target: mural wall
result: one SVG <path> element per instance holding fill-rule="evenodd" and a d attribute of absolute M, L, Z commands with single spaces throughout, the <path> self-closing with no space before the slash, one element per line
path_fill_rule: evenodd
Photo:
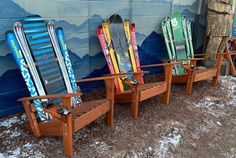
<path fill-rule="evenodd" d="M 163 18 L 176 10 L 180 11 L 184 15 L 196 22 L 195 29 L 198 33 L 198 38 L 203 38 L 205 17 L 204 9 L 205 3 L 201 4 L 201 0 L 117 0 L 113 1 L 107 0 L 44 0 L 37 1 L 27 0 L 1 0 L 0 3 L 0 88 L 0 117 L 16 112 L 22 109 L 20 104 L 16 102 L 17 98 L 28 95 L 27 89 L 7 46 L 5 39 L 5 32 L 10 29 L 12 29 L 13 23 L 20 20 L 24 17 L 31 14 L 38 14 L 47 19 L 54 19 L 56 26 L 60 26 L 64 28 L 67 45 L 70 50 L 70 56 L 77 79 L 91 76 L 95 76 L 108 73 L 108 69 L 96 35 L 96 28 L 102 23 L 103 19 L 107 19 L 111 15 L 115 13 L 121 15 L 123 19 L 127 18 L 136 24 L 137 30 L 137 34 L 136 34 L 139 46 L 139 52 L 141 60 L 141 64 L 157 63 L 166 57 L 166 50 L 163 38 L 161 32 L 160 24 Z M 195 39 L 195 48 L 200 48 L 202 43 Z"/>

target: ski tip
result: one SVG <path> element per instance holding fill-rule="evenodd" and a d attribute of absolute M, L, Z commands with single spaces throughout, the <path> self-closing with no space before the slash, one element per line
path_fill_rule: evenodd
<path fill-rule="evenodd" d="M 50 26 L 54 26 L 54 22 L 52 21 L 48 21 L 48 24 L 46 25 Z"/>
<path fill-rule="evenodd" d="M 123 23 L 123 21 L 120 15 L 116 14 L 112 14 L 114 15 L 111 15 L 108 21 L 110 22 L 108 23 Z"/>
<path fill-rule="evenodd" d="M 102 26 L 100 26 L 102 25 L 98 26 L 97 30 L 97 34 L 102 34 L 103 30 L 102 31 Z"/>
<path fill-rule="evenodd" d="M 21 23 L 17 21 L 17 22 L 14 23 L 14 27 L 18 28 L 22 27 L 22 24 Z"/>
<path fill-rule="evenodd" d="M 5 32 L 5 36 L 6 40 L 10 37 L 8 36 L 14 35 L 14 32 L 11 30 L 9 30 Z"/>
<path fill-rule="evenodd" d="M 61 27 L 57 27 L 56 30 L 56 32 L 63 32 L 63 28 Z"/>

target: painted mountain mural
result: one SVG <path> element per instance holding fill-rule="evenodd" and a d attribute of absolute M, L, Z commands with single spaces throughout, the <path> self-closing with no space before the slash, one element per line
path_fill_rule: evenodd
<path fill-rule="evenodd" d="M 82 78 L 99 76 L 103 74 L 109 73 L 107 65 L 96 34 L 96 27 L 102 23 L 103 19 L 110 16 L 106 15 L 102 14 L 94 14 L 84 19 L 80 24 L 73 24 L 61 18 L 55 18 L 54 21 L 57 27 L 63 27 L 65 34 L 67 46 L 69 49 L 69 53 L 75 74 L 77 79 Z M 26 16 L 31 14 L 15 2 L 15 0 L 1 0 L 0 5 L 1 9 L 0 12 L 0 88 L 0 117 L 2 117 L 22 110 L 20 103 L 15 102 L 18 98 L 29 95 L 27 88 L 11 54 L 4 39 L 5 39 L 4 35 L 6 31 L 12 29 L 14 22 L 21 19 Z M 141 29 L 141 31 L 136 33 L 138 43 L 139 43 L 138 49 L 141 62 L 142 65 L 158 63 L 167 58 L 166 47 L 162 35 L 158 32 L 151 29 L 147 33 L 143 34 Z M 126 18 L 130 17 L 130 9 L 125 7 L 115 12 Z M 88 90 L 102 84 L 101 82 L 97 83 L 83 84 L 81 86 L 81 90 Z M 189 17 L 194 17 L 193 13 L 187 9 L 183 9 L 182 11 L 184 15 L 189 15 Z M 159 73 L 164 71 L 160 68 L 148 70 L 152 73 Z M 54 18 L 46 18 L 50 20 Z M 163 2 L 167 2 L 164 0 L 160 1 Z M 150 4 L 152 1 L 148 1 Z M 159 28 L 154 30 L 160 30 Z M 111 11 L 110 15 L 113 14 Z"/>

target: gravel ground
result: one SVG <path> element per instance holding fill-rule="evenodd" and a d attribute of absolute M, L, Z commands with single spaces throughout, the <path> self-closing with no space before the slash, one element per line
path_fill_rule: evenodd
<path fill-rule="evenodd" d="M 216 157 L 221 157 L 231 158 L 236 157 L 236 78 L 230 77 L 220 77 L 220 87 L 211 89 L 209 81 L 194 84 L 194 90 L 192 96 L 184 95 L 184 85 L 176 85 L 172 86 L 171 104 L 167 105 L 162 104 L 162 96 L 154 97 L 141 103 L 139 116 L 136 120 L 130 117 L 130 106 L 124 105 L 116 105 L 115 114 L 115 122 L 112 128 L 105 126 L 102 119 L 98 119 L 78 132 L 74 134 L 74 157 L 97 157 L 101 158 L 108 157 L 122 158 L 157 157 L 163 158 L 166 157 L 199 157 L 203 158 Z M 24 114 L 18 114 L 0 120 L 0 157 L 63 157 L 63 150 L 62 138 L 58 137 L 42 138 L 36 138 L 22 128 L 26 118 Z M 85 95 L 83 99 L 99 98 L 102 90 L 98 89 L 90 93 Z"/>

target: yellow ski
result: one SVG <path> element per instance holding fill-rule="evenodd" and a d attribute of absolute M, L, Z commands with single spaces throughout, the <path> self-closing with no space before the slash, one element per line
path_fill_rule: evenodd
<path fill-rule="evenodd" d="M 130 56 L 132 67 L 134 72 L 137 72 L 137 68 L 134 55 L 133 49 L 131 43 L 130 28 L 129 22 L 130 21 L 126 20 L 124 22 L 124 28 L 127 41 L 128 48 Z"/>
<path fill-rule="evenodd" d="M 108 47 L 110 56 L 113 64 L 114 70 L 116 74 L 120 73 L 116 59 L 114 51 L 112 44 L 112 43 L 110 35 L 109 25 L 107 21 L 105 21 L 102 23 L 103 33 L 104 31 L 104 36 L 107 42 Z M 118 85 L 119 83 L 120 90 L 116 90 L 119 92 L 119 91 L 122 92 L 124 91 L 124 87 L 122 82 L 121 79 L 118 78 L 117 81 L 118 79 Z"/>

